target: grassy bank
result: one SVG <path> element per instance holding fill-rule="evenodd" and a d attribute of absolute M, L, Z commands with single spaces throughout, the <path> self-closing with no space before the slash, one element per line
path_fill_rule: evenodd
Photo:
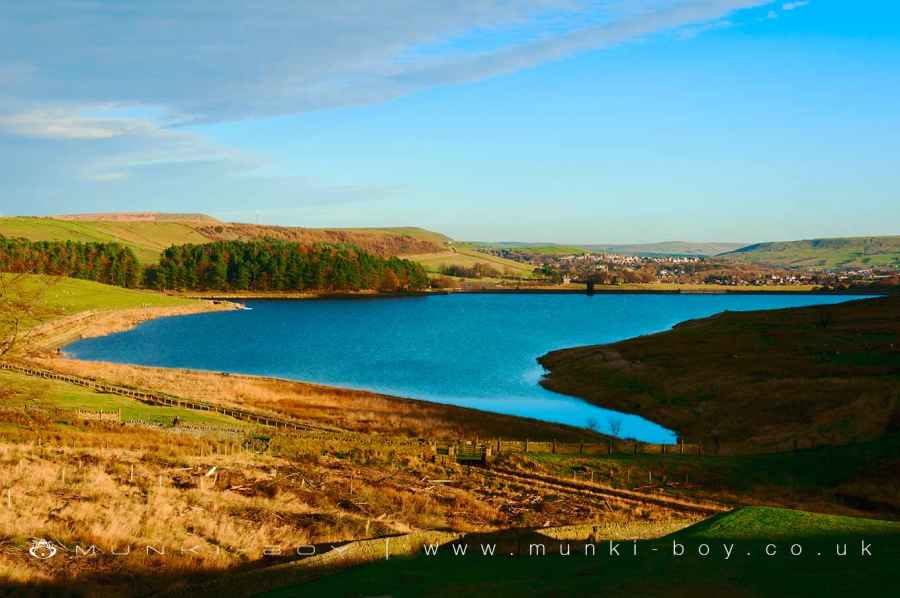
<path fill-rule="evenodd" d="M 900 426 L 900 354 L 896 340 L 900 334 L 900 298 L 892 297 L 805 308 L 749 312 L 727 312 L 708 318 L 682 323 L 670 331 L 606 345 L 555 351 L 539 359 L 550 372 L 543 383 L 552 390 L 580 397 L 613 409 L 639 413 L 693 440 L 704 440 L 711 449 L 757 450 L 825 443 L 836 444 L 875 438 Z"/>
<path fill-rule="evenodd" d="M 103 310 L 154 307 L 176 307 L 196 304 L 196 302 L 186 298 L 167 295 L 156 292 L 122 288 L 74 278 L 26 275 L 23 286 L 28 291 L 43 289 L 41 299 L 52 309 L 61 314 L 72 314 L 89 310 Z M 17 275 L 6 274 L 3 276 L 12 277 Z"/>
<path fill-rule="evenodd" d="M 594 544 L 595 539 L 556 542 L 536 532 L 517 544 L 518 556 L 507 556 L 504 538 L 491 535 L 465 538 L 455 543 L 472 549 L 466 556 L 455 556 L 449 543 L 441 547 L 437 556 L 393 559 L 366 565 L 304 585 L 302 591 L 311 595 L 355 596 L 362 587 L 369 595 L 414 596 L 581 596 L 592 595 L 679 596 L 709 595 L 726 596 L 797 596 L 876 595 L 900 581 L 900 572 L 892 565 L 900 548 L 900 524 L 765 508 L 747 508 L 703 522 L 659 540 L 618 544 L 619 556 L 610 556 L 608 542 L 596 543 L 596 555 L 585 556 L 585 543 Z M 549 556 L 528 556 L 529 546 L 543 544 Z M 497 543 L 497 556 L 481 556 L 481 545 Z M 296 596 L 297 587 L 265 594 L 271 597 Z M 872 557 L 862 556 L 862 541 L 869 543 Z M 837 548 L 847 543 L 847 557 L 836 556 Z M 676 543 L 684 549 L 684 555 L 674 557 Z M 799 557 L 789 554 L 794 544 L 801 549 Z M 700 556 L 701 544 L 709 547 L 709 556 Z M 570 551 L 570 556 L 560 556 L 560 551 Z"/>
<path fill-rule="evenodd" d="M 172 394 L 179 397 L 256 410 L 274 415 L 296 418 L 309 423 L 339 427 L 350 431 L 417 438 L 438 438 L 447 440 L 500 437 L 539 440 L 557 439 L 561 442 L 602 441 L 604 437 L 588 430 L 531 419 L 505 415 L 357 390 L 265 377 L 148 367 L 73 360 L 53 356 L 39 361 L 39 366 L 74 375 L 87 376 L 117 384 Z"/>
<path fill-rule="evenodd" d="M 7 371 L 0 371 L 0 389 L 3 407 L 9 409 L 37 408 L 43 410 L 61 409 L 66 410 L 84 409 L 90 411 L 119 411 L 123 421 L 136 420 L 161 422 L 170 424 L 174 418 L 186 423 L 223 426 L 239 428 L 246 426 L 243 422 L 221 414 L 173 407 L 148 405 L 125 397 L 97 392 L 81 387 L 56 381 L 45 380 Z"/>

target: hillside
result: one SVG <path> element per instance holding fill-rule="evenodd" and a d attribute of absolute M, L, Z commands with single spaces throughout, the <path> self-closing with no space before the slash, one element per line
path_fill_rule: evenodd
<path fill-rule="evenodd" d="M 877 438 L 888 432 L 900 430 L 900 351 L 896 342 L 900 335 L 900 296 L 813 307 L 750 312 L 728 312 L 679 324 L 673 330 L 611 344 L 560 350 L 543 356 L 539 360 L 551 373 L 541 382 L 551 390 L 580 397 L 602 406 L 640 414 L 678 432 L 687 439 L 734 449 L 790 448 L 795 441 L 801 448 L 816 444 L 835 444 Z"/>
<path fill-rule="evenodd" d="M 498 271 L 503 275 L 521 278 L 531 278 L 533 266 L 512 260 L 481 252 L 467 246 L 461 246 L 438 252 L 410 255 L 406 257 L 421 264 L 430 272 L 436 273 L 448 266 L 460 266 L 466 268 L 471 268 L 478 264 L 486 265 Z"/>
<path fill-rule="evenodd" d="M 172 245 L 201 244 L 218 240 L 247 240 L 270 238 L 303 243 L 352 243 L 373 254 L 387 256 L 433 253 L 445 251 L 448 239 L 440 234 L 416 228 L 354 229 L 320 229 L 232 223 L 225 223 L 200 214 L 166 214 L 142 212 L 134 213 L 91 214 L 48 217 L 0 217 L 0 235 L 13 238 L 19 237 L 34 241 L 118 242 L 131 248 L 142 263 L 155 263 L 164 249 Z"/>
<path fill-rule="evenodd" d="M 719 257 L 731 260 L 778 267 L 795 268 L 838 270 L 885 267 L 900 268 L 900 235 L 895 236 L 834 238 L 781 242 L 758 243 L 723 253 Z"/>
<path fill-rule="evenodd" d="M 743 244 L 739 243 L 715 242 L 694 242 L 671 241 L 657 243 L 635 244 L 589 245 L 585 247 L 594 252 L 615 253 L 629 255 L 677 255 L 710 256 L 740 248 Z"/>
<path fill-rule="evenodd" d="M 743 244 L 737 243 L 690 242 L 672 241 L 666 242 L 639 244 L 566 244 L 515 242 L 471 242 L 467 244 L 473 248 L 496 249 L 505 249 L 523 251 L 539 254 L 554 255 L 567 255 L 584 252 L 650 256 L 657 255 L 676 255 L 709 256 L 742 248 Z"/>

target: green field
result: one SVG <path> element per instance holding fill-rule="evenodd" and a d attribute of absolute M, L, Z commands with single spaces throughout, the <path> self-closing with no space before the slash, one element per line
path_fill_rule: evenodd
<path fill-rule="evenodd" d="M 441 268 L 453 265 L 457 266 L 470 267 L 480 263 L 488 265 L 497 270 L 502 274 L 508 274 L 521 278 L 531 278 L 533 267 L 529 265 L 463 247 L 450 251 L 405 256 L 406 258 L 420 263 L 428 272 L 440 272 Z"/>
<path fill-rule="evenodd" d="M 734 261 L 789 268 L 823 269 L 838 270 L 883 267 L 900 268 L 900 236 L 885 236 L 881 237 L 865 237 L 822 239 L 754 244 L 737 250 L 722 254 L 718 257 Z"/>
<path fill-rule="evenodd" d="M 402 247 L 404 239 L 417 241 L 420 247 L 436 249 L 446 247 L 450 239 L 442 234 L 416 227 L 302 229 L 222 223 L 202 215 L 181 215 L 162 214 L 150 215 L 153 219 L 129 219 L 125 216 L 99 214 L 76 219 L 40 217 L 0 217 L 0 236 L 39 241 L 116 242 L 132 249 L 142 263 L 149 264 L 157 262 L 162 251 L 172 245 L 197 244 L 208 243 L 218 239 L 232 239 L 247 240 L 268 237 L 282 238 L 287 233 L 296 233 L 309 242 L 337 242 L 333 237 L 356 242 L 365 249 L 376 249 L 368 246 L 373 239 L 384 241 L 387 246 Z"/>
<path fill-rule="evenodd" d="M 173 307 L 193 304 L 194 300 L 170 296 L 155 292 L 129 289 L 84 280 L 62 277 L 51 277 L 28 274 L 25 278 L 25 290 L 43 289 L 43 298 L 49 307 L 67 314 L 90 310 L 122 309 L 148 307 Z M 6 274 L 7 277 L 15 276 Z"/>
<path fill-rule="evenodd" d="M 173 407 L 148 405 L 125 397 L 111 394 L 101 394 L 85 388 L 59 381 L 45 380 L 7 371 L 0 371 L 0 388 L 11 392 L 0 400 L 0 405 L 8 408 L 35 407 L 47 409 L 57 408 L 70 410 L 78 408 L 90 410 L 121 410 L 122 420 L 152 420 L 170 423 L 175 416 L 182 422 L 237 427 L 246 426 L 243 422 L 221 414 Z"/>
<path fill-rule="evenodd" d="M 582 542 L 554 542 L 537 531 L 521 535 L 516 546 L 520 556 L 481 556 L 481 545 L 503 541 L 488 534 L 462 540 L 471 549 L 467 556 L 454 555 L 449 545 L 442 546 L 437 555 L 390 559 L 358 567 L 305 584 L 265 594 L 271 597 L 306 596 L 463 596 L 516 597 L 549 596 L 803 596 L 884 595 L 885 590 L 900 581 L 900 570 L 896 566 L 900 548 L 900 523 L 822 515 L 774 508 L 744 508 L 703 522 L 659 540 L 618 543 L 619 556 L 610 555 L 609 543 L 592 539 L 597 555 L 586 554 Z M 548 556 L 528 556 L 527 548 L 536 543 L 544 543 Z M 847 556 L 837 556 L 837 548 L 847 543 Z M 872 556 L 863 556 L 862 541 L 867 543 Z M 559 555 L 565 545 L 571 556 Z M 677 555 L 678 545 L 685 553 Z M 700 555 L 708 547 L 708 556 Z"/>

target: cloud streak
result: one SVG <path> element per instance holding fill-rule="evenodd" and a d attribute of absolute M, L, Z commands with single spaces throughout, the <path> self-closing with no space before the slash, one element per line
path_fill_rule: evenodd
<path fill-rule="evenodd" d="M 415 2 L 409 0 L 351 1 L 343 2 L 268 2 L 252 6 L 242 2 L 97 4 L 68 2 L 29 4 L 11 8 L 0 26 L 0 48 L 8 63 L 0 63 L 0 78 L 10 79 L 7 96 L 33 110 L 36 105 L 62 103 L 85 105 L 101 103 L 163 106 L 168 111 L 166 123 L 214 122 L 286 114 L 382 101 L 432 86 L 465 83 L 519 70 L 588 50 L 608 47 L 662 31 L 720 19 L 734 11 L 769 3 L 762 0 L 640 0 L 593 3 L 568 0 L 506 0 Z M 21 134 L 102 135 L 116 123 L 72 122 L 58 130 L 20 115 L 11 128 Z M 465 53 L 452 42 L 474 31 L 497 43 L 490 49 Z M 420 55 L 415 49 L 443 44 L 437 55 Z M 557 26 L 550 32 L 540 26 L 551 17 Z"/>
<path fill-rule="evenodd" d="M 770 4 L 769 0 L 362 0 L 248 3 L 241 0 L 214 0 L 111 3 L 87 0 L 8 4 L 0 21 L 0 160 L 7 165 L 0 192 L 52 201 L 88 184 L 110 193 L 128 183 L 131 195 L 175 202 L 185 188 L 210 187 L 209 180 L 233 180 L 264 162 L 262 158 L 213 142 L 194 132 L 187 125 L 229 122 L 381 102 L 434 87 L 478 81 L 673 30 L 687 37 L 724 26 L 734 11 Z M 311 187 L 291 181 L 286 188 L 301 189 L 297 196 L 338 203 L 357 195 L 391 197 L 391 193 L 341 189 L 326 181 Z M 256 178 L 252 183 L 272 194 L 284 193 Z"/>

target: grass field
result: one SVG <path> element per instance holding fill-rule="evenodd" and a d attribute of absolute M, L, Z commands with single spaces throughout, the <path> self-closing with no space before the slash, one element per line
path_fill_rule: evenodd
<path fill-rule="evenodd" d="M 445 266 L 456 266 L 471 267 L 477 264 L 486 264 L 497 270 L 502 274 L 507 274 L 521 278 L 531 278 L 533 267 L 529 265 L 484 253 L 469 248 L 457 248 L 450 251 L 404 256 L 408 259 L 418 262 L 430 272 L 438 272 Z"/>
<path fill-rule="evenodd" d="M 729 312 L 677 325 L 673 330 L 607 345 L 558 350 L 539 359 L 550 372 L 543 382 L 551 390 L 581 397 L 600 405 L 644 415 L 676 431 L 689 441 L 703 440 L 712 451 L 719 441 L 728 450 L 784 447 L 795 441 L 804 446 L 814 443 L 834 444 L 877 438 L 900 423 L 900 356 L 896 341 L 900 332 L 900 296 L 805 308 L 747 312 Z"/>
<path fill-rule="evenodd" d="M 200 244 L 222 239 L 257 239 L 271 237 L 310 243 L 321 242 L 353 242 L 368 250 L 381 254 L 408 253 L 407 246 L 435 249 L 445 247 L 450 239 L 442 234 L 415 227 L 375 228 L 347 228 L 309 229 L 222 223 L 201 215 L 184 216 L 160 214 L 153 219 L 130 219 L 125 215 L 94 215 L 98 220 L 31 217 L 0 217 L 0 236 L 39 241 L 117 242 L 131 248 L 141 262 L 146 264 L 157 262 L 162 251 L 171 245 Z"/>
<path fill-rule="evenodd" d="M 886 236 L 882 237 L 865 237 L 822 239 L 754 244 L 719 256 L 730 260 L 790 268 L 825 269 L 852 269 L 882 267 L 900 268 L 900 236 Z"/>
<path fill-rule="evenodd" d="M 197 232 L 188 223 L 144 221 L 134 222 L 122 221 L 70 221 L 45 218 L 20 218 L 0 218 L 0 235 L 8 237 L 19 237 L 34 241 L 116 242 L 131 248 L 142 263 L 153 263 L 157 261 L 162 250 L 171 245 L 209 242 L 207 238 Z"/>
<path fill-rule="evenodd" d="M 5 389 L 9 394 L 3 397 L 0 403 L 5 408 L 21 408 L 25 406 L 52 409 L 120 410 L 123 420 L 149 420 L 169 422 L 176 416 L 181 422 L 225 426 L 237 428 L 247 427 L 244 422 L 221 414 L 171 407 L 149 405 L 117 395 L 97 393 L 89 389 L 57 381 L 43 380 L 8 371 L 0 371 L 0 389 Z"/>
<path fill-rule="evenodd" d="M 96 282 L 63 277 L 52 277 L 28 275 L 26 288 L 32 289 L 41 287 L 45 289 L 43 298 L 50 307 L 68 314 L 89 310 L 123 309 L 149 307 L 174 307 L 188 305 L 196 302 L 190 299 L 166 295 L 151 291 L 136 290 L 102 284 Z"/>

